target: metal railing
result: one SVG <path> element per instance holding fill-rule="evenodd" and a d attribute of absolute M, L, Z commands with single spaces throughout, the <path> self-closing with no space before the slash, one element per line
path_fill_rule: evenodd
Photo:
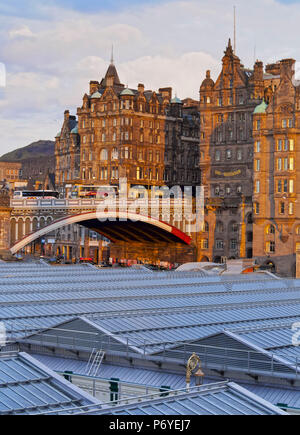
<path fill-rule="evenodd" d="M 60 335 L 57 330 L 52 332 L 26 338 L 20 341 L 25 344 L 29 344 L 36 347 L 40 352 L 42 348 L 47 354 L 47 348 L 49 347 L 67 351 L 77 351 L 90 354 L 91 350 L 94 348 L 102 349 L 107 355 L 155 361 L 162 363 L 169 362 L 181 365 L 186 363 L 193 351 L 201 358 L 203 369 L 217 370 L 225 373 L 229 370 L 234 371 L 240 371 L 252 374 L 261 374 L 276 377 L 281 376 L 290 377 L 297 380 L 299 379 L 300 369 L 298 358 L 288 359 L 281 357 L 279 352 L 274 353 L 263 350 L 259 351 L 219 346 L 212 346 L 199 344 L 188 342 L 149 342 L 145 340 L 131 339 L 116 335 L 90 334 L 86 332 L 76 331 L 62 331 Z"/>
<path fill-rule="evenodd" d="M 75 415 L 78 414 L 89 414 L 96 413 L 100 412 L 104 414 L 108 412 L 112 408 L 116 408 L 117 406 L 128 405 L 140 404 L 147 401 L 151 401 L 153 400 L 160 399 L 167 393 L 161 392 L 158 393 L 130 398 L 119 399 L 115 401 L 108 402 L 97 405 L 88 405 L 47 412 L 42 415 L 47 415 L 66 414 L 71 413 Z M 224 389 L 229 385 L 229 381 L 222 382 L 209 384 L 202 386 L 198 386 L 176 390 L 167 390 L 168 397 L 174 397 L 188 394 L 203 393 L 207 393 Z"/>
<path fill-rule="evenodd" d="M 17 209 L 22 208 L 47 208 L 51 207 L 55 208 L 86 208 L 97 208 L 98 204 L 108 203 L 106 199 L 11 199 L 10 206 Z M 122 206 L 134 204 L 138 204 L 142 207 L 156 207 L 157 205 L 166 206 L 171 205 L 175 207 L 178 205 L 182 209 L 184 205 L 190 204 L 188 199 L 186 202 L 181 199 L 177 200 L 173 198 L 145 199 L 134 199 L 128 198 L 123 199 L 115 198 L 117 199 L 112 199 L 112 203 L 118 205 Z M 192 203 L 192 200 L 189 201 Z"/>

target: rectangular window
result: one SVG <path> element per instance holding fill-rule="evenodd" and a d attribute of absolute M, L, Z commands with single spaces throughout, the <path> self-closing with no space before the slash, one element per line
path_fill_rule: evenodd
<path fill-rule="evenodd" d="M 258 179 L 255 183 L 255 193 L 260 193 L 260 182 Z"/>
<path fill-rule="evenodd" d="M 289 181 L 289 193 L 292 193 L 290 194 L 294 193 L 294 180 L 292 179 L 290 180 Z"/>
<path fill-rule="evenodd" d="M 254 212 L 257 216 L 260 212 L 260 207 L 259 203 L 254 203 Z"/>
<path fill-rule="evenodd" d="M 290 157 L 289 162 L 289 168 L 292 172 L 294 169 L 294 158 L 292 157 Z"/>
<path fill-rule="evenodd" d="M 280 151 L 278 152 L 282 151 L 282 140 L 278 140 L 277 145 L 277 151 Z"/>
<path fill-rule="evenodd" d="M 232 151 L 230 150 L 226 150 L 226 157 L 229 161 L 232 157 Z"/>
<path fill-rule="evenodd" d="M 221 154 L 220 150 L 217 150 L 215 155 L 215 159 L 216 161 L 220 161 L 221 159 Z"/>
<path fill-rule="evenodd" d="M 284 194 L 285 193 L 289 192 L 288 191 L 288 180 L 284 180 L 283 185 Z"/>
<path fill-rule="evenodd" d="M 281 214 L 285 214 L 285 205 L 282 201 L 279 205 L 279 213 Z"/>
<path fill-rule="evenodd" d="M 261 150 L 261 142 L 259 141 L 258 140 L 255 144 L 255 152 L 259 153 Z"/>
<path fill-rule="evenodd" d="M 288 158 L 284 158 L 284 169 L 286 172 L 289 168 L 289 163 Z"/>
<path fill-rule="evenodd" d="M 282 159 L 280 158 L 281 159 L 277 159 L 277 170 L 280 171 L 282 170 Z"/>
<path fill-rule="evenodd" d="M 257 121 L 256 122 L 256 130 L 260 130 L 261 128 L 261 121 L 259 120 Z"/>
<path fill-rule="evenodd" d="M 267 253 L 275 253 L 275 243 L 274 241 L 270 241 L 266 243 L 266 249 Z"/>
<path fill-rule="evenodd" d="M 282 193 L 282 180 L 278 180 L 277 185 L 277 193 Z"/>
<path fill-rule="evenodd" d="M 294 203 L 289 203 L 289 215 L 293 215 L 294 213 Z"/>
<path fill-rule="evenodd" d="M 282 128 L 286 128 L 287 126 L 287 121 L 288 120 L 284 119 L 282 121 Z"/>
<path fill-rule="evenodd" d="M 241 161 L 242 159 L 242 150 L 238 150 L 237 153 L 237 160 Z"/>
<path fill-rule="evenodd" d="M 217 240 L 216 243 L 216 249 L 223 250 L 224 248 L 224 241 L 222 240 Z"/>
<path fill-rule="evenodd" d="M 255 171 L 259 172 L 260 170 L 260 160 L 255 160 Z"/>
<path fill-rule="evenodd" d="M 236 239 L 232 239 L 230 242 L 230 249 L 232 250 L 236 250 L 237 248 L 237 241 Z"/>
<path fill-rule="evenodd" d="M 209 248 L 209 244 L 208 239 L 205 239 L 201 240 L 201 248 L 206 250 L 207 249 Z"/>
<path fill-rule="evenodd" d="M 294 139 L 290 139 L 289 142 L 289 147 L 290 151 L 294 151 Z"/>

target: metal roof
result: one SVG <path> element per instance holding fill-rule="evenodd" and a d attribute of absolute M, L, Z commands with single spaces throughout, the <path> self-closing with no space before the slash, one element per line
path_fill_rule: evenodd
<path fill-rule="evenodd" d="M 155 388 L 160 388 L 163 386 L 169 386 L 171 390 L 184 389 L 186 384 L 184 369 L 182 374 L 170 373 L 166 371 L 124 366 L 102 363 L 98 373 L 97 378 L 109 381 L 113 378 L 119 378 L 120 382 Z M 300 409 L 300 391 L 298 387 L 279 385 L 269 385 L 257 384 L 238 380 L 239 385 L 261 397 L 274 405 L 282 404 L 286 404 L 288 408 L 293 408 Z M 34 354 L 35 358 L 55 371 L 62 373 L 68 371 L 78 375 L 86 376 L 86 372 L 87 362 L 82 360 Z M 216 378 L 209 377 L 205 376 L 204 380 L 204 384 L 216 382 Z M 194 387 L 195 377 L 191 378 L 191 387 Z"/>
<path fill-rule="evenodd" d="M 153 354 L 169 347 L 173 347 L 178 343 L 198 341 L 224 331 L 231 331 L 241 340 L 243 339 L 254 346 L 290 361 L 300 358 L 300 350 L 292 345 L 292 324 L 300 321 L 300 280 L 247 278 L 237 275 L 224 280 L 219 277 L 204 277 L 196 272 L 164 272 L 156 273 L 141 269 L 100 269 L 84 266 L 51 267 L 47 266 L 23 266 L 0 264 L 0 321 L 4 322 L 7 329 L 8 337 L 12 340 L 60 325 L 78 318 L 74 323 L 84 330 L 92 328 L 100 337 L 107 336 L 114 337 L 115 343 L 129 343 L 136 352 Z"/>
<path fill-rule="evenodd" d="M 0 415 L 11 414 L 37 414 L 55 410 L 60 411 L 66 408 L 71 409 L 80 406 L 84 406 L 94 404 L 99 404 L 99 402 L 73 385 L 66 381 L 51 370 L 30 356 L 24 353 L 0 356 Z"/>
<path fill-rule="evenodd" d="M 222 382 L 224 383 L 210 384 L 199 387 L 194 387 L 190 391 L 184 390 L 171 392 L 168 397 L 162 397 L 158 394 L 142 398 L 136 398 L 130 401 L 126 398 L 123 405 L 105 408 L 104 404 L 101 409 L 97 410 L 93 407 L 77 410 L 77 414 L 115 415 L 288 415 L 285 412 L 252 393 L 232 382 Z"/>

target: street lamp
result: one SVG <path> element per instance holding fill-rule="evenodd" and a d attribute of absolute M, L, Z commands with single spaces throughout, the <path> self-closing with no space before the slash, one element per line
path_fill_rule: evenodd
<path fill-rule="evenodd" d="M 201 369 L 201 361 L 199 357 L 194 352 L 191 357 L 189 359 L 187 363 L 186 372 L 186 389 L 188 390 L 190 389 L 190 385 L 191 377 L 193 373 L 196 378 L 196 385 L 198 386 L 203 384 L 203 380 L 204 374 L 202 370 Z M 194 371 L 198 368 L 196 372 Z"/>

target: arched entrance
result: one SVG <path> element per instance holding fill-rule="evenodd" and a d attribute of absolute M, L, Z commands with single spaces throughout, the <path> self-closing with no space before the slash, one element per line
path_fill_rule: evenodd
<path fill-rule="evenodd" d="M 210 262 L 208 257 L 207 256 L 203 256 L 200 261 L 200 262 L 205 263 L 206 263 Z"/>

